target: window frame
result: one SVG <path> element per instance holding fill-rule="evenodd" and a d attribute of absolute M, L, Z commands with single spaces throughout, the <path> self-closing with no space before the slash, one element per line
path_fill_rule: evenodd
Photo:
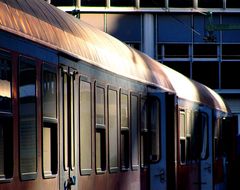
<path fill-rule="evenodd" d="M 131 166 L 132 170 L 138 170 L 140 165 L 140 156 L 139 158 L 140 149 L 139 130 L 140 132 L 139 125 L 139 110 L 140 104 L 139 106 L 140 97 L 138 93 L 134 92 L 130 92 L 130 110 L 129 108 L 130 114 L 130 133 L 131 133 L 130 137 L 131 141 L 130 140 L 131 147 L 130 145 L 131 155 Z M 133 134 L 134 136 L 133 130 L 133 125 L 132 121 L 134 120 L 133 114 L 136 113 L 136 130 L 137 134 L 135 136 L 137 138 L 135 143 L 137 143 L 137 151 L 135 156 L 137 156 L 136 158 L 137 163 L 136 164 L 132 163 L 134 162 L 134 158 L 133 145 L 134 145 L 133 140 Z M 137 112 L 133 112 L 132 107 L 133 107 L 132 102 L 133 102 L 132 97 L 136 97 L 137 99 Z"/>
<path fill-rule="evenodd" d="M 92 143 L 93 137 L 92 129 L 93 123 L 92 119 L 93 113 L 93 109 L 92 107 L 94 103 L 93 100 L 93 86 L 94 86 L 90 79 L 88 77 L 81 75 L 79 78 L 79 110 L 79 116 L 80 120 L 79 125 L 80 126 L 79 133 L 79 149 L 80 147 L 79 155 L 80 163 L 79 161 L 80 173 L 83 177 L 83 175 L 91 175 L 93 171 L 92 151 L 93 149 L 92 150 L 93 141 Z M 81 151 L 81 116 L 80 114 L 81 106 L 80 102 L 81 104 L 80 98 L 81 100 L 81 81 L 85 82 L 90 84 L 90 118 L 90 152 L 90 162 L 91 168 L 89 168 L 83 169 L 81 166 L 81 160 L 82 156 Z"/>
<path fill-rule="evenodd" d="M 38 170 L 38 155 L 37 157 L 38 151 L 38 143 L 37 145 L 38 139 L 38 127 L 37 123 L 38 118 L 37 111 L 37 92 L 38 88 L 37 79 L 37 61 L 31 58 L 23 56 L 19 56 L 18 67 L 18 83 L 19 81 L 18 88 L 19 107 L 19 168 L 20 176 L 21 180 L 25 181 L 28 180 L 34 180 L 37 178 Z M 34 79 L 35 81 L 35 99 L 34 103 L 35 107 L 35 113 L 34 117 L 35 121 L 35 144 L 36 142 L 35 151 L 35 169 L 37 170 L 26 173 L 25 173 L 21 171 L 21 134 L 21 118 L 20 111 L 21 107 L 20 96 L 20 68 L 21 62 L 23 62 L 27 64 L 33 65 L 35 69 L 36 75 Z"/>
<path fill-rule="evenodd" d="M 120 118 L 120 154 L 120 165 L 121 171 L 128 171 L 130 168 L 130 132 L 129 109 L 129 94 L 127 90 L 121 89 L 120 88 L 119 95 L 120 93 L 119 98 Z M 127 98 L 127 123 L 128 127 L 122 127 L 122 99 L 121 99 L 124 94 Z M 122 151 L 123 151 L 122 146 L 122 134 L 124 138 L 124 150 L 126 150 L 123 155 Z M 123 159 L 122 155 L 123 156 L 125 157 Z"/>
<path fill-rule="evenodd" d="M 0 183 L 5 182 L 10 182 L 13 177 L 13 163 L 14 165 L 13 156 L 13 146 L 14 142 L 13 133 L 14 124 L 13 109 L 13 102 L 14 96 L 13 92 L 14 80 L 14 68 L 13 59 L 11 53 L 0 49 L 0 58 L 4 60 L 9 61 L 9 65 L 11 70 L 10 83 L 10 92 L 11 102 L 10 100 L 11 105 L 9 110 L 0 110 L 0 119 L 2 119 L 10 125 L 6 127 L 2 126 L 1 126 L 3 134 L 3 139 L 3 152 L 6 145 L 8 150 L 10 149 L 11 150 L 6 153 L 4 151 L 2 159 L 4 160 L 2 165 L 3 167 L 3 174 L 0 174 Z M 5 134 L 5 133 L 7 129 L 7 134 Z M 7 136 L 6 140 L 4 137 Z"/>
<path fill-rule="evenodd" d="M 107 128 L 106 111 L 106 101 L 107 103 L 106 96 L 107 95 L 106 92 L 107 92 L 106 87 L 104 84 L 97 81 L 95 81 L 94 88 L 94 107 L 95 131 L 95 166 L 96 174 L 102 174 L 106 173 L 107 169 L 107 146 L 106 148 L 107 142 L 107 136 L 106 132 Z M 104 108 L 104 124 L 97 124 L 97 95 L 97 88 L 99 88 L 103 89 L 104 94 L 104 104 L 103 102 Z M 99 162 L 100 166 L 98 169 L 97 164 L 97 144 L 98 132 L 99 134 L 100 142 L 99 146 L 101 152 L 100 163 Z"/>
<path fill-rule="evenodd" d="M 140 135 L 140 164 L 142 169 L 148 168 L 149 156 L 149 135 L 148 118 L 148 109 L 147 96 L 146 94 L 142 95 L 141 93 L 140 98 Z M 145 109 L 142 108 L 146 107 L 145 108 Z"/>
<path fill-rule="evenodd" d="M 109 172 L 112 173 L 116 173 L 120 171 L 120 166 L 119 168 L 120 163 L 119 150 L 119 132 L 120 134 L 119 124 L 120 120 L 119 119 L 119 92 L 118 88 L 117 88 L 113 86 L 108 85 L 107 92 L 107 106 L 108 114 L 107 112 L 108 122 L 107 120 L 108 124 L 108 152 L 109 168 Z M 110 162 L 111 158 L 110 160 L 111 151 L 110 146 L 111 142 L 110 133 L 110 110 L 109 105 L 110 107 L 109 100 L 109 91 L 113 91 L 116 92 L 116 116 L 117 128 L 116 130 L 117 134 L 117 139 L 115 139 L 117 142 L 117 156 L 116 160 L 117 162 L 117 166 L 115 167 L 111 167 Z"/>
<path fill-rule="evenodd" d="M 54 178 L 57 176 L 58 170 L 58 129 L 59 125 L 58 120 L 58 77 L 58 71 L 56 66 L 52 66 L 48 63 L 43 62 L 41 70 L 42 74 L 42 100 L 42 129 L 41 127 L 42 133 L 42 166 L 43 178 Z M 56 117 L 48 117 L 44 115 L 44 97 L 43 93 L 44 93 L 43 89 L 44 81 L 44 72 L 46 71 L 55 74 L 56 78 L 55 90 L 56 94 L 55 98 L 56 112 Z M 45 171 L 44 168 L 44 128 L 50 129 L 51 136 L 50 137 L 50 148 L 51 160 L 50 171 Z M 54 151 L 53 152 L 51 148 L 55 148 Z M 55 142 L 55 147 L 53 147 L 53 146 Z M 55 162 L 54 166 L 52 163 L 54 163 Z"/>

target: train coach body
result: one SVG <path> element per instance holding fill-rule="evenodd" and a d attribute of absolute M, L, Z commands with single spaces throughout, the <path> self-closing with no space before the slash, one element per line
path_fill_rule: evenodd
<path fill-rule="evenodd" d="M 59 10 L 43 1 L 33 0 L 0 0 L 0 184 L 0 190 L 15 189 L 25 189 L 37 190 L 44 189 L 59 190 L 78 189 L 91 190 L 96 189 L 113 190 L 157 190 L 164 190 L 225 189 L 225 175 L 223 167 L 223 152 L 218 150 L 223 148 L 221 132 L 225 117 L 231 114 L 230 110 L 219 95 L 207 87 L 182 75 L 150 58 L 146 55 L 127 46 L 114 38 Z"/>

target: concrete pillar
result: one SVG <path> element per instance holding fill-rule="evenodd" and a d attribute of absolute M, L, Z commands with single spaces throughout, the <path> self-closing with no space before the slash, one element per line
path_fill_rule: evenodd
<path fill-rule="evenodd" d="M 193 6 L 196 10 L 198 7 L 198 0 L 193 0 Z"/>
<path fill-rule="evenodd" d="M 143 15 L 143 52 L 147 54 L 151 57 L 154 58 L 155 53 L 154 49 L 155 50 L 154 46 L 155 46 L 154 36 L 155 32 L 154 28 L 154 16 L 151 14 L 147 13 Z"/>

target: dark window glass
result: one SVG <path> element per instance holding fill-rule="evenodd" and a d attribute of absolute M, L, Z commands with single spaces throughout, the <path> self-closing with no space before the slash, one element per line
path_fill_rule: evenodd
<path fill-rule="evenodd" d="M 198 0 L 198 7 L 209 8 L 222 8 L 223 6 L 223 1 L 221 0 Z"/>
<path fill-rule="evenodd" d="M 37 171 L 37 126 L 36 122 L 37 118 L 36 109 L 36 68 L 35 63 L 26 59 L 21 58 L 19 66 L 19 115 L 20 129 L 19 133 L 20 137 L 19 141 L 20 151 L 20 173 L 23 180 L 31 179 L 35 179 Z"/>
<path fill-rule="evenodd" d="M 193 138 L 192 153 L 193 156 L 192 156 L 195 160 L 200 159 L 207 159 L 208 155 L 209 155 L 208 150 L 209 152 L 208 145 L 208 119 L 206 113 L 194 112 L 193 121 L 193 130 L 192 134 Z"/>
<path fill-rule="evenodd" d="M 140 0 L 140 7 L 154 7 L 152 8 L 159 7 L 164 7 L 165 5 L 165 0 Z"/>
<path fill-rule="evenodd" d="M 217 45 L 215 44 L 195 44 L 193 47 L 193 54 L 195 58 L 217 58 Z"/>
<path fill-rule="evenodd" d="M 208 119 L 206 114 L 202 113 L 201 114 L 200 122 L 201 132 L 201 140 L 200 144 L 201 142 L 200 158 L 203 159 L 207 159 L 208 155 Z"/>
<path fill-rule="evenodd" d="M 165 44 L 164 47 L 164 52 L 165 50 L 164 54 L 165 58 L 188 58 L 189 56 L 189 48 L 188 44 Z"/>
<path fill-rule="evenodd" d="M 43 71 L 43 92 L 43 116 L 45 117 L 56 118 L 57 116 L 57 78 L 56 72 L 45 69 Z"/>
<path fill-rule="evenodd" d="M 92 169 L 92 163 L 91 159 L 92 145 L 92 121 L 91 123 L 92 115 L 92 110 L 91 108 L 92 104 L 91 97 L 92 99 L 91 92 L 91 83 L 86 81 L 81 80 L 80 83 L 80 163 L 81 173 L 82 175 L 91 173 Z"/>
<path fill-rule="evenodd" d="M 184 7 L 182 8 L 187 7 L 193 7 L 193 0 L 169 0 L 169 7 L 182 7 L 180 8 Z"/>
<path fill-rule="evenodd" d="M 12 84 L 12 70 L 10 60 L 10 58 L 3 56 L 0 53 L 0 182 L 2 178 L 3 179 L 12 177 L 13 173 L 13 139 L 12 106 L 12 92 L 11 88 Z"/>
<path fill-rule="evenodd" d="M 121 109 L 120 107 L 121 121 L 120 119 L 121 127 L 121 145 L 120 143 L 121 149 L 121 169 L 124 170 L 128 169 L 129 167 L 129 130 L 129 124 L 128 120 L 129 116 L 128 99 L 128 95 L 126 94 L 121 93 L 120 103 Z"/>
<path fill-rule="evenodd" d="M 143 168 L 147 167 L 149 151 L 149 143 L 148 134 L 149 132 L 147 124 L 147 102 L 146 98 L 142 98 L 141 101 L 141 137 L 140 142 L 141 140 L 141 147 L 140 145 L 141 151 L 141 167 Z"/>
<path fill-rule="evenodd" d="M 209 62 L 205 61 L 207 62 L 194 62 L 192 65 L 192 77 L 193 79 L 202 83 L 210 87 L 215 89 L 219 88 L 219 69 L 218 62 Z"/>
<path fill-rule="evenodd" d="M 106 135 L 105 116 L 105 89 L 100 87 L 96 87 L 95 97 L 96 99 L 96 111 L 95 109 L 96 115 L 96 140 L 95 144 L 96 148 L 96 171 L 98 172 L 102 172 L 106 170 Z"/>
<path fill-rule="evenodd" d="M 139 142 L 138 137 L 139 139 L 138 130 L 139 132 L 138 125 L 138 96 L 132 95 L 131 96 L 131 147 L 132 169 L 137 169 L 139 165 L 139 158 L 138 154 L 139 150 Z"/>
<path fill-rule="evenodd" d="M 118 170 L 118 108 L 117 101 L 118 103 L 117 95 L 117 91 L 108 89 L 108 106 L 109 124 L 109 163 L 110 171 L 113 172 Z"/>
<path fill-rule="evenodd" d="M 184 62 L 174 61 L 172 62 L 168 61 L 164 61 L 163 64 L 164 64 L 179 72 L 188 77 L 190 77 L 190 62 Z"/>
<path fill-rule="evenodd" d="M 230 89 L 239 89 L 240 87 L 240 78 L 238 77 L 239 75 L 239 68 L 240 62 L 222 62 L 221 65 L 221 88 Z"/>
<path fill-rule="evenodd" d="M 149 117 L 150 116 L 149 122 L 150 129 L 149 133 L 151 147 L 150 150 L 150 159 L 152 162 L 156 162 L 160 160 L 160 146 L 161 148 L 160 141 L 160 104 L 159 100 L 156 98 L 151 98 L 149 107 L 150 109 Z"/>
<path fill-rule="evenodd" d="M 43 155 L 43 171 L 44 177 L 48 177 L 50 175 L 57 174 L 57 162 L 58 164 L 57 157 L 57 76 L 56 71 L 48 69 L 47 67 L 43 67 L 43 84 L 42 88 L 43 94 L 42 92 L 43 98 L 42 97 L 43 103 Z"/>
<path fill-rule="evenodd" d="M 240 59 L 240 44 L 223 44 L 222 47 L 222 58 L 225 59 Z"/>
<path fill-rule="evenodd" d="M 240 1 L 234 0 L 226 0 L 226 4 L 227 8 L 240 8 Z"/>
<path fill-rule="evenodd" d="M 106 6 L 106 0 L 81 0 L 81 5 L 84 6 L 102 6 L 102 7 Z"/>
<path fill-rule="evenodd" d="M 3 58 L 0 57 L 0 111 L 3 112 L 11 112 L 11 110 L 12 102 L 11 104 L 12 98 L 11 100 L 12 95 L 11 88 L 12 82 L 12 70 L 10 62 L 10 60 Z"/>
<path fill-rule="evenodd" d="M 133 0 L 110 0 L 111 4 L 111 6 L 116 6 L 120 7 L 125 6 L 135 6 L 135 1 Z"/>
<path fill-rule="evenodd" d="M 53 4 L 55 6 L 75 6 L 76 4 L 76 0 L 51 0 L 51 4 Z"/>

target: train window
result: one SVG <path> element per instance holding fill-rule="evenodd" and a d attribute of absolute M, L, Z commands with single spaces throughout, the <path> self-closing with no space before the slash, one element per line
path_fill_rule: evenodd
<path fill-rule="evenodd" d="M 200 159 L 207 159 L 208 155 L 208 119 L 206 113 L 196 112 L 194 114 L 193 122 L 194 128 L 192 133 L 194 141 L 192 147 L 193 157 L 195 160 Z"/>
<path fill-rule="evenodd" d="M 131 122 L 131 156 L 132 160 L 131 165 L 132 163 L 132 169 L 138 169 L 139 163 L 139 158 L 138 154 L 139 150 L 139 139 L 138 130 L 139 132 L 138 125 L 138 96 L 133 94 L 131 94 L 130 98 L 131 105 L 130 110 L 131 118 L 130 116 Z"/>
<path fill-rule="evenodd" d="M 208 122 L 207 115 L 205 113 L 201 113 L 201 146 L 202 144 L 201 151 L 201 156 L 200 154 L 201 159 L 207 159 L 208 155 Z"/>
<path fill-rule="evenodd" d="M 108 89 L 108 106 L 109 130 L 109 162 L 110 172 L 114 172 L 118 171 L 118 111 L 117 113 L 118 107 L 118 96 L 117 91 L 112 89 Z"/>
<path fill-rule="evenodd" d="M 141 142 L 141 167 L 146 169 L 148 161 L 148 157 L 149 153 L 148 152 L 149 148 L 148 133 L 149 133 L 147 125 L 147 103 L 146 98 L 141 98 L 141 140 L 140 138 Z"/>
<path fill-rule="evenodd" d="M 9 56 L 3 55 L 0 52 L 0 180 L 2 179 L 11 178 L 13 174 L 13 139 L 12 106 L 12 89 L 11 91 L 12 83 L 12 70 L 10 58 Z"/>
<path fill-rule="evenodd" d="M 187 163 L 186 162 L 186 118 L 185 113 L 184 111 L 180 111 L 180 121 L 179 123 L 180 127 L 179 125 L 180 135 L 180 162 L 183 164 Z"/>
<path fill-rule="evenodd" d="M 43 67 L 43 79 L 42 88 L 43 120 L 42 138 L 43 146 L 43 171 L 44 177 L 48 177 L 57 174 L 57 119 L 57 77 L 56 70 L 49 68 L 45 64 Z"/>
<path fill-rule="evenodd" d="M 36 67 L 34 62 L 25 58 L 21 57 L 19 65 L 19 123 L 20 121 L 19 131 L 20 161 L 20 169 L 21 179 L 24 180 L 35 179 L 37 174 L 37 129 L 36 98 Z"/>
<path fill-rule="evenodd" d="M 160 118 L 159 119 L 160 111 L 160 103 L 158 99 L 156 98 L 151 98 L 150 105 L 149 104 L 150 110 L 150 114 L 149 112 L 150 118 L 149 117 L 150 124 L 149 122 L 150 128 L 150 140 L 151 146 L 150 155 L 150 159 L 152 162 L 156 162 L 159 161 L 161 155 L 160 154 Z"/>
<path fill-rule="evenodd" d="M 221 127 L 222 123 L 222 122 L 220 118 L 217 118 L 216 122 L 215 120 L 214 133 L 214 158 L 217 159 L 222 156 L 222 147 L 223 149 L 222 142 L 222 137 L 221 133 L 222 125 Z"/>
<path fill-rule="evenodd" d="M 92 124 L 91 120 L 92 116 L 92 108 L 91 110 L 92 104 L 92 97 L 91 84 L 89 81 L 81 79 L 80 82 L 80 166 L 81 174 L 84 175 L 90 174 L 92 170 L 91 152 L 92 152 Z"/>
<path fill-rule="evenodd" d="M 127 170 L 129 167 L 129 124 L 128 120 L 129 116 L 128 117 L 129 113 L 128 100 L 128 95 L 125 93 L 121 92 L 120 103 L 121 108 L 120 106 L 121 121 L 120 119 L 121 127 L 121 145 L 120 143 L 121 149 L 121 169 L 123 170 Z"/>
<path fill-rule="evenodd" d="M 101 87 L 97 86 L 96 85 L 95 92 L 95 99 L 96 103 L 95 107 L 96 119 L 96 140 L 95 144 L 96 148 L 96 169 L 97 173 L 101 173 L 105 171 L 106 169 L 106 135 L 105 116 L 105 89 Z"/>

